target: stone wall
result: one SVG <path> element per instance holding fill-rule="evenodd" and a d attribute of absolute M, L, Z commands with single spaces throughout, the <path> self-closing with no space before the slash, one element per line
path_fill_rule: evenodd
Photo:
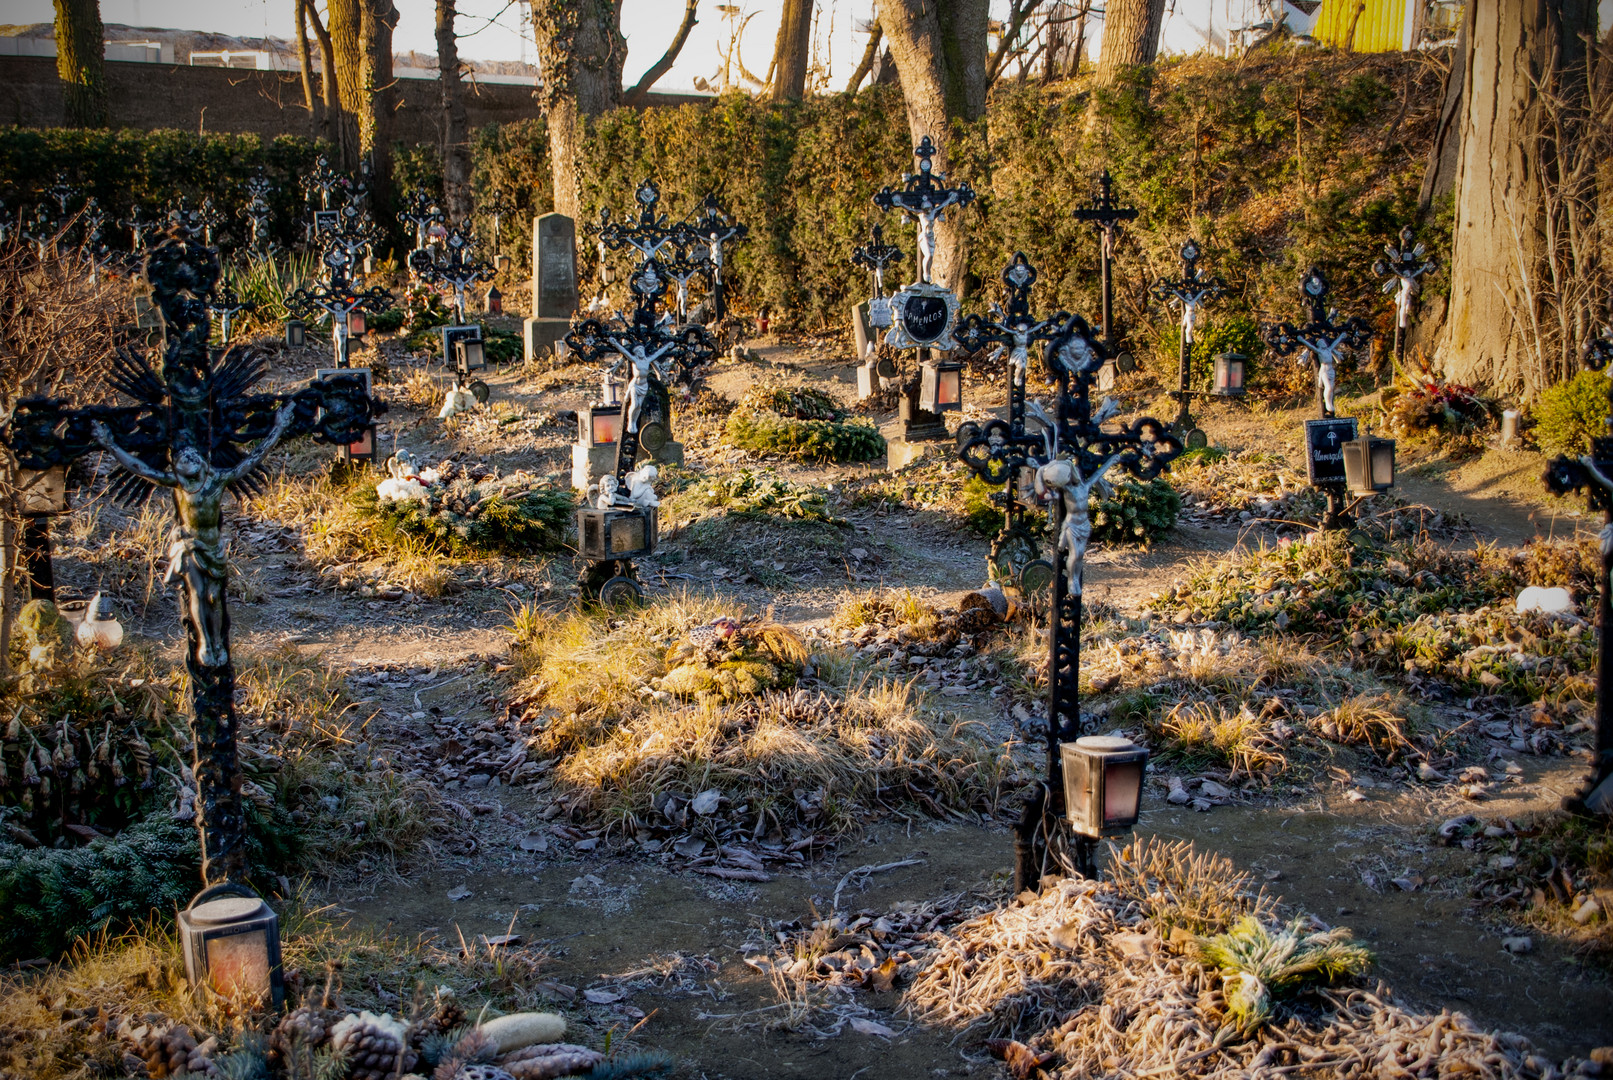
<path fill-rule="evenodd" d="M 112 121 L 116 127 L 259 134 L 268 137 L 284 134 L 312 135 L 298 73 L 157 64 L 112 62 L 105 65 Z M 0 125 L 59 127 L 63 121 L 63 97 L 53 58 L 0 56 Z M 466 102 L 471 128 L 539 116 L 532 86 L 484 83 L 466 86 Z M 433 80 L 399 79 L 401 103 L 394 120 L 394 139 L 407 144 L 439 140 L 438 84 Z M 651 94 L 651 107 L 709 100 L 693 95 Z"/>

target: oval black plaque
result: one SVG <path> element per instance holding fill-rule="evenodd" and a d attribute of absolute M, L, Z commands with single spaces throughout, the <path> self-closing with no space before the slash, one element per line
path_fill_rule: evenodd
<path fill-rule="evenodd" d="M 946 329 L 948 320 L 948 304 L 940 297 L 910 296 L 903 305 L 902 324 L 908 335 L 916 341 L 927 343 L 938 340 Z"/>

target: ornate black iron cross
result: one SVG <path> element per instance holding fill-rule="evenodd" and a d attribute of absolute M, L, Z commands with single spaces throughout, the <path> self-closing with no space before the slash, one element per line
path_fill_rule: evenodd
<path fill-rule="evenodd" d="M 430 247 L 418 248 L 409 254 L 408 263 L 411 271 L 428 284 L 443 285 L 453 288 L 456 308 L 456 321 L 462 325 L 465 321 L 465 290 L 474 283 L 491 281 L 495 275 L 492 265 L 475 257 L 474 241 L 457 226 L 448 231 L 440 252 Z"/>
<path fill-rule="evenodd" d="M 652 179 L 644 179 L 635 191 L 635 198 L 640 208 L 637 221 L 612 221 L 608 208 L 602 208 L 599 225 L 591 227 L 605 247 L 612 251 L 630 248 L 636 252 L 641 263 L 656 258 L 663 249 L 677 238 L 680 228 L 669 224 L 667 215 L 658 211 L 660 190 Z"/>
<path fill-rule="evenodd" d="M 704 255 L 710 287 L 713 317 L 719 325 L 726 316 L 726 289 L 723 279 L 725 264 L 724 246 L 728 244 L 741 242 L 748 237 L 748 226 L 728 218 L 713 194 L 707 194 L 697 215 L 685 224 L 688 231 L 704 248 Z"/>
<path fill-rule="evenodd" d="M 1323 419 L 1334 418 L 1337 369 L 1337 354 L 1340 349 L 1359 349 L 1368 344 L 1375 334 L 1368 322 L 1357 315 L 1340 322 L 1338 312 L 1328 306 L 1327 297 L 1330 285 L 1320 267 L 1313 266 L 1300 278 L 1300 291 L 1309 311 L 1309 322 L 1297 327 L 1287 321 L 1263 326 L 1263 336 L 1268 346 L 1280 355 L 1289 356 L 1302 347 L 1311 353 L 1317 366 L 1318 402 Z"/>
<path fill-rule="evenodd" d="M 151 250 L 144 271 L 165 321 L 161 370 L 153 370 L 144 354 L 125 349 L 114 362 L 111 384 L 136 405 L 71 407 L 58 399 L 32 398 L 19 402 L 3 437 L 24 469 L 48 469 L 103 450 L 118 464 L 109 490 L 122 502 L 139 505 L 159 486 L 172 492 L 176 523 L 171 532 L 166 582 L 178 584 L 187 643 L 185 661 L 189 676 L 204 881 L 208 884 L 245 877 L 246 861 L 241 774 L 237 754 L 233 672 L 226 593 L 228 569 L 222 538 L 224 493 L 259 489 L 266 456 L 281 440 L 309 433 L 321 442 L 352 443 L 385 407 L 369 397 L 365 381 L 355 374 L 324 378 L 290 394 L 250 393 L 266 371 L 262 357 L 236 347 L 225 351 L 209 349 L 209 302 L 221 275 L 216 252 L 190 239 L 175 236 Z"/>
<path fill-rule="evenodd" d="M 445 222 L 445 213 L 425 191 L 415 191 L 405 202 L 404 208 L 398 213 L 397 218 L 400 223 L 410 225 L 414 232 L 416 249 L 427 247 L 430 227 Z"/>
<path fill-rule="evenodd" d="M 1396 314 L 1395 351 L 1397 362 L 1403 363 L 1414 298 L 1421 288 L 1419 278 L 1437 272 L 1440 267 L 1438 258 L 1427 254 L 1425 246 L 1415 242 L 1415 231 L 1409 225 L 1400 231 L 1398 248 L 1393 244 L 1385 244 L 1385 256 L 1374 261 L 1373 270 L 1376 275 L 1387 278 L 1382 287 L 1383 293 L 1396 292 Z"/>
<path fill-rule="evenodd" d="M 298 288 L 286 298 L 287 310 L 299 318 L 307 318 L 315 309 L 323 312 L 331 319 L 336 367 L 349 367 L 350 338 L 347 321 L 353 311 L 379 312 L 392 305 L 393 297 L 386 289 L 376 286 L 364 291 L 353 281 L 351 257 L 343 246 L 331 246 L 324 254 L 325 279 L 311 287 Z"/>
<path fill-rule="evenodd" d="M 1194 428 L 1190 410 L 1191 347 L 1199 309 L 1208 301 L 1218 298 L 1226 292 L 1225 282 L 1219 277 L 1204 278 L 1198 267 L 1200 251 L 1195 241 L 1188 238 L 1179 251 L 1182 267 L 1180 279 L 1160 278 L 1151 288 L 1152 297 L 1163 303 L 1174 303 L 1181 307 L 1181 323 L 1179 367 L 1179 389 L 1174 393 L 1180 405 L 1175 425 L 1178 435 L 1185 437 Z"/>
<path fill-rule="evenodd" d="M 975 199 L 975 192 L 965 180 L 955 187 L 947 188 L 943 174 L 934 173 L 932 159 L 938 150 L 929 135 L 925 135 L 914 151 L 919 166 L 917 174 L 904 174 L 901 191 L 887 186 L 873 196 L 875 204 L 885 211 L 897 210 L 914 219 L 917 227 L 918 283 L 930 283 L 937 243 L 935 224 L 944 217 L 945 210 L 952 206 L 966 206 Z"/>
<path fill-rule="evenodd" d="M 1113 346 L 1112 323 L 1113 292 L 1112 285 L 1112 267 L 1115 227 L 1118 223 L 1135 219 L 1138 215 L 1137 208 L 1118 205 L 1113 196 L 1113 179 L 1106 168 L 1098 179 L 1098 190 L 1091 203 L 1072 211 L 1076 220 L 1092 222 L 1099 228 L 1101 235 L 1100 267 L 1102 296 L 1101 331 L 1106 345 Z"/>

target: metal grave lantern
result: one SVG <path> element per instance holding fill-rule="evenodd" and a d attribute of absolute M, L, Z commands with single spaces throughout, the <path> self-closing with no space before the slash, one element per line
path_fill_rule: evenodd
<path fill-rule="evenodd" d="M 363 311 L 355 309 L 348 312 L 346 316 L 346 327 L 347 335 L 351 338 L 361 338 L 367 334 L 367 322 Z"/>
<path fill-rule="evenodd" d="M 360 437 L 354 442 L 337 444 L 337 461 L 347 464 L 370 464 L 374 462 L 376 439 L 376 425 L 372 423 L 360 429 Z M 362 379 L 364 392 L 368 397 L 372 388 L 372 374 L 369 368 L 335 368 L 331 369 L 316 369 L 316 379 L 324 379 L 342 376 L 357 376 Z"/>
<path fill-rule="evenodd" d="M 292 318 L 286 320 L 284 324 L 284 341 L 287 346 L 293 348 L 302 348 L 306 341 L 306 324 L 303 319 Z"/>
<path fill-rule="evenodd" d="M 50 520 L 66 513 L 70 507 L 66 465 L 59 464 L 40 469 L 19 466 L 16 471 L 17 509 L 23 519 L 18 556 L 31 599 L 54 600 L 54 578 Z"/>
<path fill-rule="evenodd" d="M 932 360 L 921 365 L 920 408 L 935 413 L 962 411 L 962 383 L 963 363 L 951 360 Z"/>
<path fill-rule="evenodd" d="M 1247 357 L 1238 353 L 1228 352 L 1215 355 L 1212 393 L 1217 396 L 1226 397 L 1243 397 L 1246 393 L 1246 377 Z"/>
<path fill-rule="evenodd" d="M 1342 444 L 1343 464 L 1349 491 L 1357 496 L 1368 496 L 1388 491 L 1394 486 L 1396 442 L 1368 434 Z"/>
<path fill-rule="evenodd" d="M 485 313 L 492 315 L 499 315 L 503 314 L 502 293 L 494 286 L 490 286 L 487 292 L 485 302 Z M 498 258 L 508 258 L 503 255 Z"/>
<path fill-rule="evenodd" d="M 1082 836 L 1096 838 L 1125 834 L 1138 822 L 1148 751 L 1121 736 L 1088 736 L 1060 744 L 1063 773 L 1066 815 L 1072 831 Z"/>
<path fill-rule="evenodd" d="M 187 977 L 193 988 L 205 986 L 225 999 L 253 998 L 279 1008 L 284 998 L 281 946 L 277 916 L 267 903 L 241 884 L 225 883 L 202 890 L 178 916 L 178 928 Z"/>
<path fill-rule="evenodd" d="M 616 560 L 638 558 L 653 553 L 657 537 L 657 512 L 655 507 L 642 508 L 583 508 L 578 511 L 579 551 L 586 558 L 597 560 Z"/>
<path fill-rule="evenodd" d="M 584 408 L 579 415 L 579 442 L 591 448 L 617 444 L 621 433 L 621 403 L 595 403 Z"/>

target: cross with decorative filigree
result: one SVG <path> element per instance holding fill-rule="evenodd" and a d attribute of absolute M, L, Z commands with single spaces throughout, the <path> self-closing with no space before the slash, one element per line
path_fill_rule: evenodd
<path fill-rule="evenodd" d="M 170 208 L 167 216 L 169 226 L 180 231 L 191 238 L 198 239 L 207 246 L 214 246 L 215 233 L 227 222 L 226 217 L 218 211 L 210 197 L 204 198 L 202 205 L 196 208 L 190 207 L 182 195 L 177 205 Z"/>
<path fill-rule="evenodd" d="M 1342 349 L 1355 350 L 1367 346 L 1375 335 L 1369 323 L 1357 315 L 1340 322 L 1338 312 L 1328 306 L 1327 295 L 1331 286 L 1320 268 L 1313 265 L 1300 279 L 1301 295 L 1309 310 L 1309 322 L 1297 327 L 1288 322 L 1264 325 L 1262 335 L 1268 346 L 1281 356 L 1289 356 L 1302 347 L 1311 354 L 1317 366 L 1318 400 L 1323 419 L 1334 418 L 1338 352 Z"/>
<path fill-rule="evenodd" d="M 883 279 L 885 270 L 902 257 L 901 249 L 892 244 L 886 244 L 883 240 L 883 225 L 876 224 L 872 227 L 870 242 L 853 249 L 852 264 L 864 267 L 870 271 L 873 277 L 874 299 L 885 298 Z"/>
<path fill-rule="evenodd" d="M 337 189 L 345 186 L 349 183 L 346 177 L 332 167 L 327 157 L 321 154 L 317 159 L 313 168 L 303 181 L 305 195 L 309 202 L 318 201 L 320 210 L 330 210 L 331 196 Z"/>
<path fill-rule="evenodd" d="M 448 286 L 454 290 L 457 323 L 465 323 L 465 290 L 474 283 L 492 281 L 494 274 L 492 265 L 476 258 L 474 241 L 457 226 L 449 230 L 442 243 L 440 251 L 430 247 L 419 248 L 409 254 L 408 263 L 410 270 L 427 284 Z"/>
<path fill-rule="evenodd" d="M 220 326 L 220 343 L 225 346 L 230 345 L 232 334 L 232 325 L 234 317 L 241 312 L 255 312 L 257 305 L 249 301 L 243 301 L 235 289 L 228 286 L 218 286 L 208 298 L 208 308 L 211 315 L 217 318 Z"/>
<path fill-rule="evenodd" d="M 608 208 L 601 208 L 599 225 L 589 227 L 599 237 L 602 244 L 611 251 L 630 248 L 637 252 L 641 264 L 657 257 L 663 248 L 677 239 L 680 227 L 669 225 L 667 215 L 657 212 L 661 192 L 652 179 L 644 179 L 635 191 L 635 199 L 640 208 L 637 220 L 633 222 L 612 222 Z"/>
<path fill-rule="evenodd" d="M 251 248 L 262 254 L 272 253 L 277 247 L 270 234 L 270 225 L 273 213 L 269 198 L 274 185 L 260 172 L 244 184 L 248 197 L 248 201 L 244 211 L 248 220 Z"/>
<path fill-rule="evenodd" d="M 330 317 L 335 353 L 335 367 L 348 368 L 351 338 L 349 318 L 354 311 L 380 312 L 393 304 L 392 294 L 379 286 L 361 290 L 354 282 L 352 258 L 343 246 L 331 246 L 324 254 L 325 279 L 311 287 L 301 287 L 286 297 L 286 306 L 289 312 L 298 318 L 306 318 L 316 309 Z"/>
<path fill-rule="evenodd" d="M 1436 273 L 1441 266 L 1436 256 L 1426 255 L 1425 245 L 1415 242 L 1415 232 L 1409 225 L 1400 230 L 1398 249 L 1393 243 L 1384 245 L 1385 256 L 1376 260 L 1372 267 L 1375 274 L 1387 278 L 1382 287 L 1383 293 L 1396 292 L 1396 321 L 1395 350 L 1397 361 L 1403 363 L 1414 298 L 1421 288 L 1419 279 L 1424 275 Z"/>
<path fill-rule="evenodd" d="M 1115 229 L 1118 223 L 1136 219 L 1138 212 L 1136 208 L 1119 205 L 1114 198 L 1112 177 L 1106 168 L 1097 179 L 1098 190 L 1090 203 L 1073 211 L 1075 220 L 1091 222 L 1099 228 L 1101 235 L 1100 268 L 1101 276 L 1101 327 L 1104 340 L 1111 347 L 1114 343 L 1112 321 L 1113 296 L 1112 275 Z"/>
<path fill-rule="evenodd" d="M 1049 707 L 1046 732 L 1047 779 L 1032 798 L 1016 831 L 1016 882 L 1022 887 L 1040 880 L 1051 838 L 1060 834 L 1064 795 L 1060 745 L 1081 735 L 1079 655 L 1085 553 L 1091 537 L 1090 500 L 1104 484 L 1104 474 L 1114 466 L 1139 479 L 1152 479 L 1183 451 L 1182 443 L 1162 422 L 1147 416 L 1119 428 L 1106 426 L 1120 408 L 1110 397 L 1094 412 L 1089 399 L 1099 371 L 1110 355 L 1107 346 L 1080 315 L 1069 315 L 1044 346 L 1044 361 L 1058 391 L 1052 415 L 1036 402 L 1027 403 L 1026 414 L 1040 423 L 1041 432 L 1016 434 L 1004 420 L 994 420 L 976 430 L 958 451 L 966 466 L 988 483 L 1001 484 L 1018 477 L 1021 469 L 1033 469 L 1036 494 L 1047 501 L 1057 552 L 1051 570 Z M 1084 873 L 1091 866 L 1092 846 L 1082 843 L 1075 853 Z"/>
<path fill-rule="evenodd" d="M 730 219 L 723 211 L 714 194 L 707 194 L 696 216 L 684 224 L 685 230 L 703 246 L 695 256 L 707 264 L 713 315 L 719 324 L 726 316 L 726 288 L 723 278 L 726 245 L 740 242 L 748 238 L 748 226 Z"/>
<path fill-rule="evenodd" d="M 94 452 L 109 453 L 116 465 L 109 491 L 127 505 L 141 505 L 158 486 L 171 492 L 176 522 L 169 536 L 167 582 L 177 585 L 185 631 L 204 882 L 241 881 L 247 865 L 227 603 L 228 567 L 223 539 L 225 493 L 261 491 L 266 456 L 283 440 L 303 435 L 334 444 L 351 443 L 385 407 L 368 395 L 366 381 L 354 373 L 322 378 L 288 394 L 252 393 L 267 367 L 262 355 L 240 348 L 210 349 L 208 305 L 221 276 L 217 252 L 180 235 L 155 246 L 146 259 L 145 275 L 164 318 L 161 368 L 153 369 L 146 354 L 123 349 L 114 361 L 110 384 L 136 404 L 72 407 L 58 399 L 30 398 L 18 403 L 2 436 L 23 469 L 58 468 Z"/>
<path fill-rule="evenodd" d="M 952 189 L 945 186 L 945 175 L 933 171 L 933 157 L 938 151 L 929 135 L 925 135 L 913 152 L 918 161 L 918 173 L 903 175 L 903 188 L 899 190 L 887 186 L 874 196 L 874 202 L 885 211 L 898 210 L 917 224 L 918 283 L 930 284 L 937 242 L 935 224 L 944 218 L 944 211 L 952 206 L 966 206 L 975 199 L 975 192 L 965 180 Z"/>
<path fill-rule="evenodd" d="M 415 240 L 414 246 L 417 250 L 426 247 L 429 241 L 429 231 L 432 225 L 441 225 L 445 219 L 445 213 L 425 191 L 416 191 L 405 200 L 404 209 L 398 213 L 396 220 L 413 228 Z"/>
<path fill-rule="evenodd" d="M 1159 278 L 1151 288 L 1151 295 L 1162 303 L 1179 305 L 1181 312 L 1179 352 L 1179 388 L 1174 393 L 1180 407 L 1175 423 L 1178 434 L 1185 438 L 1194 430 L 1190 409 L 1191 348 L 1199 309 L 1208 301 L 1221 297 L 1226 291 L 1225 283 L 1220 277 L 1205 278 L 1197 265 L 1201 250 L 1193 239 L 1187 239 L 1179 250 L 1182 267 L 1180 279 Z"/>
<path fill-rule="evenodd" d="M 131 231 L 131 251 L 142 252 L 147 248 L 150 238 L 162 228 L 164 221 L 162 217 L 144 217 L 144 207 L 137 205 L 132 208 L 130 216 L 117 224 Z"/>

